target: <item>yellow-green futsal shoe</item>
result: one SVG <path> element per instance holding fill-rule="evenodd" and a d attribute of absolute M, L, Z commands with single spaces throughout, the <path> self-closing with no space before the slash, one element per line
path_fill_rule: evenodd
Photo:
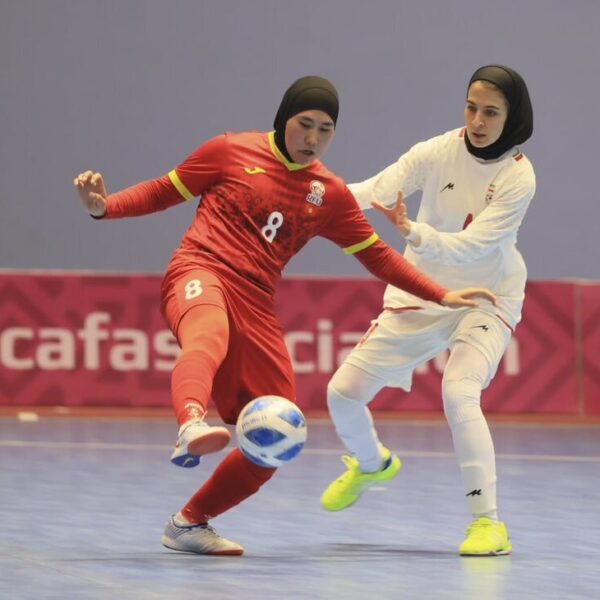
<path fill-rule="evenodd" d="M 480 517 L 472 522 L 467 528 L 466 533 L 466 538 L 461 545 L 459 549 L 460 554 L 464 556 L 484 556 L 503 555 L 510 554 L 512 547 L 505 524 L 485 517 Z"/>
<path fill-rule="evenodd" d="M 397 475 L 401 468 L 401 461 L 395 454 L 391 454 L 389 449 L 383 448 L 383 462 L 381 470 L 373 473 L 361 473 L 359 461 L 355 457 L 346 455 L 341 458 L 348 470 L 329 485 L 321 497 L 321 503 L 324 509 L 331 511 L 340 511 L 354 504 L 365 490 L 372 485 L 389 481 Z"/>

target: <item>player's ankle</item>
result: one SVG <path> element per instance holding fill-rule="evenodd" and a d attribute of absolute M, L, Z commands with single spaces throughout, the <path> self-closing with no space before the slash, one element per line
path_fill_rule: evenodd
<path fill-rule="evenodd" d="M 180 431 L 186 426 L 193 422 L 203 421 L 206 411 L 199 403 L 194 402 L 190 402 L 185 405 L 180 413 L 178 413 L 178 422 L 180 426 Z"/>
<path fill-rule="evenodd" d="M 476 520 L 483 517 L 487 518 L 493 521 L 497 522 L 499 521 L 498 514 L 496 510 L 478 514 L 473 514 L 473 519 Z"/>
<path fill-rule="evenodd" d="M 191 521 L 183 515 L 181 511 L 179 511 L 174 515 L 173 520 L 176 526 L 181 527 L 187 527 L 196 525 L 200 524 Z"/>

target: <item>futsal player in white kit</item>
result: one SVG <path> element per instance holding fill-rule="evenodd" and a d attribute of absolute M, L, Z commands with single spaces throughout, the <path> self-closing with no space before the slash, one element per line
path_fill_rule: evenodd
<path fill-rule="evenodd" d="M 350 454 L 342 458 L 348 470 L 327 488 L 320 499 L 325 510 L 337 511 L 351 506 L 369 485 L 392 479 L 399 471 L 402 462 L 379 442 L 368 404 L 383 387 L 400 387 L 410 392 L 413 369 L 448 348 L 450 356 L 443 373 L 442 392 L 444 412 L 449 424 L 467 498 L 473 518 L 459 551 L 463 555 L 510 554 L 512 547 L 504 523 L 498 520 L 496 497 L 496 469 L 493 442 L 480 405 L 481 392 L 489 385 L 520 317 L 526 279 L 526 266 L 516 246 L 517 233 L 535 191 L 535 175 L 532 165 L 518 147 L 533 134 L 533 113 L 526 84 L 518 73 L 506 66 L 490 65 L 476 70 L 469 82 L 464 113 L 464 126 L 415 145 L 392 165 L 367 180 L 349 186 L 362 209 L 374 207 L 386 214 L 407 241 L 405 257 L 429 276 L 448 287 L 486 286 L 498 296 L 496 305 L 482 301 L 477 307 L 451 310 L 420 299 L 391 285 L 384 293 L 383 310 L 355 349 L 350 353 L 329 382 L 327 393 L 328 407 L 337 432 Z M 418 190 L 423 193 L 416 221 L 408 219 L 403 198 Z"/>

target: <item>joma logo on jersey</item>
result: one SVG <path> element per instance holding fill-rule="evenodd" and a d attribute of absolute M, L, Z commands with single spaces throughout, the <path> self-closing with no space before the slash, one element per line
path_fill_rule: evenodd
<path fill-rule="evenodd" d="M 244 170 L 248 175 L 253 175 L 262 174 L 266 173 L 266 170 L 260 167 L 255 167 L 251 168 L 249 167 L 245 167 Z"/>
<path fill-rule="evenodd" d="M 310 181 L 310 193 L 306 197 L 306 201 L 317 206 L 321 206 L 323 203 L 323 197 L 325 193 L 325 187 L 323 183 L 316 180 Z"/>

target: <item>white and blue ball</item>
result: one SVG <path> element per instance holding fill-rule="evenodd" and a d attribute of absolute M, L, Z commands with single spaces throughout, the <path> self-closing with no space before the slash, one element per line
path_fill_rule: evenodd
<path fill-rule="evenodd" d="M 259 397 L 247 404 L 239 415 L 236 426 L 236 433 L 239 446 L 243 454 L 250 460 L 260 466 L 272 468 L 279 467 L 291 461 L 300 453 L 306 441 L 307 435 L 306 420 L 301 410 L 294 403 L 282 397 L 271 395 Z"/>

